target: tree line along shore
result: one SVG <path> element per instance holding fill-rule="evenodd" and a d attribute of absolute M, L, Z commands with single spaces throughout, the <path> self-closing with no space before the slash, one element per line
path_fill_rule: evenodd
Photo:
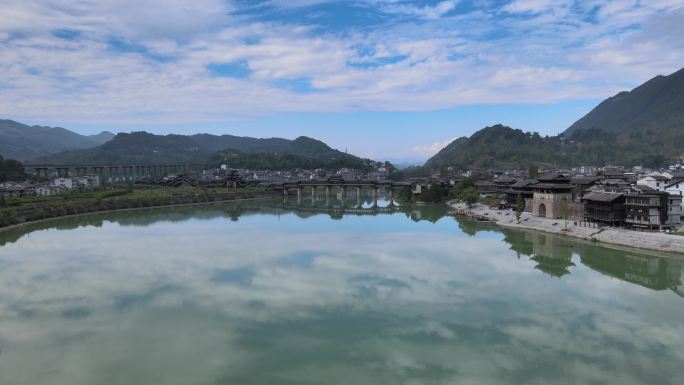
<path fill-rule="evenodd" d="M 213 189 L 194 187 L 169 188 L 165 187 L 147 187 L 117 186 L 108 188 L 101 188 L 85 192 L 76 192 L 53 196 L 38 196 L 15 198 L 8 198 L 0 197 L 0 228 L 46 219 L 81 214 L 109 211 L 197 203 L 216 202 L 274 196 L 276 192 L 254 187 L 247 187 L 232 189 Z"/>

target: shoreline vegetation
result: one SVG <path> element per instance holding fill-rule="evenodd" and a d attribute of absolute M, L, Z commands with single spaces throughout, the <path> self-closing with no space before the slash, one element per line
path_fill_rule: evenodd
<path fill-rule="evenodd" d="M 520 220 L 516 219 L 515 211 L 494 209 L 482 204 L 475 204 L 471 206 L 463 202 L 451 200 L 446 203 L 451 210 L 450 215 L 461 215 L 483 220 L 505 228 L 537 231 L 577 239 L 607 246 L 615 246 L 673 254 L 680 258 L 684 258 L 684 236 L 673 234 L 667 234 L 655 232 L 642 232 L 611 227 L 589 227 L 581 225 L 572 220 L 550 219 L 533 216 L 529 213 L 522 213 Z"/>
<path fill-rule="evenodd" d="M 27 199 L 6 199 L 0 208 L 0 232 L 28 224 L 37 223 L 47 220 L 78 216 L 82 215 L 139 209 L 241 200 L 279 196 L 278 192 L 255 188 L 221 189 L 206 189 L 194 187 L 168 188 L 119 188 L 108 190 L 104 189 L 83 193 L 76 192 L 64 195 L 48 197 L 34 197 Z"/>

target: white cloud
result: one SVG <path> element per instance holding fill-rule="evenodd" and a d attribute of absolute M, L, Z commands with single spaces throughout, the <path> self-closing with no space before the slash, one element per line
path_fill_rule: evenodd
<path fill-rule="evenodd" d="M 456 139 L 457 138 L 453 138 L 440 142 L 435 142 L 429 145 L 422 145 L 413 147 L 413 151 L 422 155 L 432 156 L 437 153 Z"/>
<path fill-rule="evenodd" d="M 404 4 L 391 2 L 383 7 L 381 8 L 387 12 L 408 15 L 426 19 L 438 19 L 454 9 L 457 5 L 457 1 L 442 1 L 433 6 L 425 5 L 427 6 L 418 6 L 410 4 Z"/>
<path fill-rule="evenodd" d="M 504 9 L 505 11 L 513 13 L 539 13 L 551 9 L 553 5 L 559 3 L 555 0 L 515 0 L 505 6 Z"/>
<path fill-rule="evenodd" d="M 379 110 L 425 111 L 474 104 L 497 103 L 545 103 L 576 98 L 602 98 L 654 76 L 674 71 L 684 62 L 681 39 L 676 39 L 683 18 L 679 2 L 667 1 L 617 7 L 597 0 L 599 22 L 591 23 L 582 18 L 587 3 L 554 2 L 552 11 L 523 17 L 485 9 L 466 14 L 451 14 L 456 2 L 442 2 L 430 7 L 395 1 L 368 1 L 371 7 L 424 19 L 420 21 L 401 20 L 363 29 L 328 31 L 290 21 L 253 21 L 231 15 L 232 6 L 220 0 L 119 2 L 114 0 L 60 3 L 40 0 L 24 1 L 10 0 L 0 10 L 0 65 L 0 115 L 67 123 L 201 123 L 289 111 L 334 111 Z M 247 78 L 213 77 L 207 65 L 242 62 L 249 71 Z M 510 3 L 506 9 L 534 13 L 545 8 L 543 0 Z M 70 40 L 58 38 L 52 32 L 66 29 L 81 32 Z M 314 87 L 315 93 L 296 92 L 288 82 Z M 119 39 L 123 47 L 112 47 L 111 39 Z"/>

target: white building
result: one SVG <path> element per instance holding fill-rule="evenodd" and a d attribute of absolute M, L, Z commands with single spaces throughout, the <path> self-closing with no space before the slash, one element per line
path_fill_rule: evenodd
<path fill-rule="evenodd" d="M 681 226 L 682 206 L 682 200 L 681 196 L 674 195 L 670 195 L 668 199 L 668 218 L 666 224 L 670 225 L 673 229 L 677 229 Z"/>
<path fill-rule="evenodd" d="M 99 187 L 101 184 L 99 176 L 83 176 L 81 177 L 61 177 L 54 180 L 53 183 L 54 187 L 64 189 L 70 190 L 76 188 L 80 188 L 89 189 Z"/>
<path fill-rule="evenodd" d="M 665 191 L 666 186 L 668 181 L 667 177 L 660 175 L 649 175 L 637 181 L 637 185 L 647 186 L 657 191 Z"/>
<path fill-rule="evenodd" d="M 71 178 L 59 177 L 61 178 L 56 178 L 53 182 L 54 186 L 59 188 L 70 189 L 74 188 L 74 182 L 72 178 Z"/>
<path fill-rule="evenodd" d="M 672 195 L 677 195 L 683 198 L 684 194 L 684 179 L 680 180 L 670 181 L 665 187 L 665 191 L 671 194 Z"/>
<path fill-rule="evenodd" d="M 674 197 L 678 197 L 681 206 L 684 206 L 684 179 L 677 180 L 671 181 L 666 186 L 664 190 Z M 684 215 L 684 212 L 681 213 Z"/>
<path fill-rule="evenodd" d="M 85 176 L 77 178 L 75 178 L 77 183 L 79 187 L 82 187 L 87 189 L 99 187 L 100 185 L 100 177 L 96 175 L 94 176 Z"/>

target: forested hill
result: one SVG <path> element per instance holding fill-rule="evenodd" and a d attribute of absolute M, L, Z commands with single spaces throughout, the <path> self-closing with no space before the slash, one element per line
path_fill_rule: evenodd
<path fill-rule="evenodd" d="M 669 136 L 674 130 L 684 131 L 684 68 L 668 76 L 658 76 L 630 91 L 623 91 L 601 103 L 590 112 L 572 125 L 564 132 L 568 136 L 578 130 L 594 128 L 599 129 L 622 136 L 649 130 L 654 133 L 665 133 Z"/>
<path fill-rule="evenodd" d="M 60 164 L 69 163 L 145 163 L 186 162 L 216 160 L 227 160 L 231 167 L 267 168 L 282 169 L 283 164 L 303 168 L 316 168 L 326 166 L 363 168 L 372 162 L 331 148 L 323 142 L 307 137 L 300 137 L 294 140 L 275 138 L 262 139 L 227 135 L 220 136 L 207 134 L 201 134 L 189 136 L 179 135 L 156 135 L 145 132 L 119 133 L 113 140 L 92 149 L 69 151 L 36 159 L 35 162 Z"/>
<path fill-rule="evenodd" d="M 658 166 L 665 165 L 675 157 L 684 153 L 684 130 L 674 131 L 670 135 L 666 136 L 645 131 L 619 135 L 598 129 L 578 129 L 569 135 L 547 136 L 543 137 L 536 133 L 531 133 L 501 125 L 495 125 L 478 131 L 470 137 L 463 137 L 454 141 L 426 162 L 425 167 L 429 169 L 443 169 L 449 167 L 464 169 L 480 168 L 525 169 L 532 163 L 554 166 L 603 165 L 609 164 L 631 166 L 635 165 Z"/>
<path fill-rule="evenodd" d="M 628 166 L 640 165 L 653 166 L 663 166 L 676 159 L 684 157 L 684 69 L 667 76 L 658 76 L 629 92 L 622 92 L 604 101 L 566 130 L 562 135 L 546 137 L 500 125 L 483 128 L 468 138 L 463 137 L 456 140 L 426 162 L 425 166 L 429 169 L 452 167 L 463 168 L 525 168 L 531 163 L 541 163 L 556 166 L 597 165 L 610 164 Z"/>
<path fill-rule="evenodd" d="M 0 156 L 23 161 L 67 150 L 91 148 L 99 145 L 113 138 L 114 134 L 105 131 L 97 135 L 89 136 L 81 135 L 60 127 L 31 126 L 11 120 L 0 119 Z"/>

